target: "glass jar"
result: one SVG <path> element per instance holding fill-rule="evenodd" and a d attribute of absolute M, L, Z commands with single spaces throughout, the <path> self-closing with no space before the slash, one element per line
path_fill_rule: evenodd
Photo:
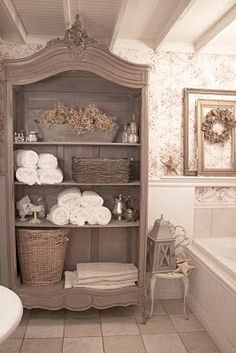
<path fill-rule="evenodd" d="M 35 131 L 30 131 L 28 137 L 28 142 L 37 142 L 38 140 L 38 133 Z"/>
<path fill-rule="evenodd" d="M 128 141 L 128 125 L 126 124 L 124 124 L 123 128 L 122 139 L 122 143 L 127 143 Z"/>

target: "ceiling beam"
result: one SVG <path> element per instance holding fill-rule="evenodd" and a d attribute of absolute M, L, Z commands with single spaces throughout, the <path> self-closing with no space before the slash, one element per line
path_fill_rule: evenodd
<path fill-rule="evenodd" d="M 130 0 L 122 0 L 121 3 L 120 7 L 116 20 L 113 32 L 110 43 L 109 47 L 111 51 L 114 47 L 117 39 L 118 38 L 121 26 L 125 11 L 127 7 L 128 1 Z"/>
<path fill-rule="evenodd" d="M 201 49 L 221 32 L 236 19 L 236 4 L 235 4 L 206 31 L 194 42 L 195 53 Z"/>
<path fill-rule="evenodd" d="M 9 19 L 14 28 L 15 31 L 19 39 L 22 43 L 26 43 L 27 35 L 23 24 L 16 9 L 14 4 L 12 0 L 0 0 L 1 1 L 1 5 L 3 9 L 3 10 Z"/>
<path fill-rule="evenodd" d="M 169 18 L 162 29 L 158 34 L 154 42 L 154 49 L 156 49 L 160 46 L 171 29 L 174 25 L 187 10 L 189 10 L 189 9 L 195 1 L 196 0 L 180 0 L 180 2 L 178 6 L 177 6 L 175 10 Z"/>

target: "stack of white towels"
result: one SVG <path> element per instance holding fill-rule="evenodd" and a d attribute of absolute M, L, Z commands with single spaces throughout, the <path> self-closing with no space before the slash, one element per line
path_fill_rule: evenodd
<path fill-rule="evenodd" d="M 97 289 L 103 290 L 121 288 L 135 285 L 135 283 L 138 279 L 138 270 L 136 266 L 131 263 L 125 263 L 103 262 L 98 262 L 96 263 L 81 263 L 77 264 L 77 270 L 73 272 L 65 271 L 65 288 L 78 287 Z"/>
<path fill-rule="evenodd" d="M 30 150 L 15 150 L 15 159 L 16 171 L 15 176 L 18 181 L 28 185 L 40 184 L 55 184 L 59 183 L 63 181 L 63 174 L 62 170 L 58 167 L 58 163 L 57 159 L 53 154 L 47 153 L 42 153 L 38 154 L 34 151 Z"/>
<path fill-rule="evenodd" d="M 85 191 L 81 193 L 80 189 L 77 187 L 72 187 L 65 190 L 60 193 L 57 198 L 57 203 L 50 210 L 50 212 L 47 217 L 51 222 L 57 225 L 65 225 L 69 223 L 79 226 L 82 226 L 86 223 L 93 225 L 104 225 L 108 224 L 111 220 L 112 216 L 111 212 L 108 208 L 103 206 L 104 200 L 100 195 L 93 191 Z"/>

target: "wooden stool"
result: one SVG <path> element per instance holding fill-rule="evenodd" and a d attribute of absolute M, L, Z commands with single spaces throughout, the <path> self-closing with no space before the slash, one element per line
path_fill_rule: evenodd
<path fill-rule="evenodd" d="M 185 274 L 177 272 L 164 272 L 162 273 L 152 273 L 150 279 L 150 292 L 151 300 L 150 317 L 152 316 L 154 304 L 154 296 L 155 286 L 157 278 L 165 279 L 169 280 L 178 279 L 182 279 L 184 287 L 183 309 L 184 316 L 186 320 L 189 319 L 189 318 L 186 312 L 186 297 L 188 293 L 189 285 L 188 273 L 187 276 Z"/>

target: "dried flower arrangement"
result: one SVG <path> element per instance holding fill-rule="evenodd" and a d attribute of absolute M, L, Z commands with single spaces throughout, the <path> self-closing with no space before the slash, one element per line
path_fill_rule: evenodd
<path fill-rule="evenodd" d="M 103 112 L 97 107 L 93 103 L 84 108 L 74 107 L 68 107 L 61 103 L 56 103 L 54 108 L 43 113 L 36 121 L 41 127 L 46 128 L 50 128 L 57 124 L 61 125 L 65 125 L 72 130 L 78 135 L 91 132 L 95 130 L 95 129 L 99 129 L 109 134 L 113 129 L 116 124 L 116 117 L 112 117 L 107 115 Z"/>
<path fill-rule="evenodd" d="M 223 143 L 227 141 L 230 137 L 231 135 L 231 130 L 236 126 L 236 122 L 235 122 L 233 113 L 230 109 L 226 108 L 218 108 L 214 110 L 210 110 L 207 114 L 205 118 L 205 121 L 202 123 L 201 130 L 204 131 L 204 135 L 205 139 L 212 143 Z M 214 131 L 214 124 L 218 122 L 223 125 L 223 129 L 222 132 L 220 132 Z"/>

